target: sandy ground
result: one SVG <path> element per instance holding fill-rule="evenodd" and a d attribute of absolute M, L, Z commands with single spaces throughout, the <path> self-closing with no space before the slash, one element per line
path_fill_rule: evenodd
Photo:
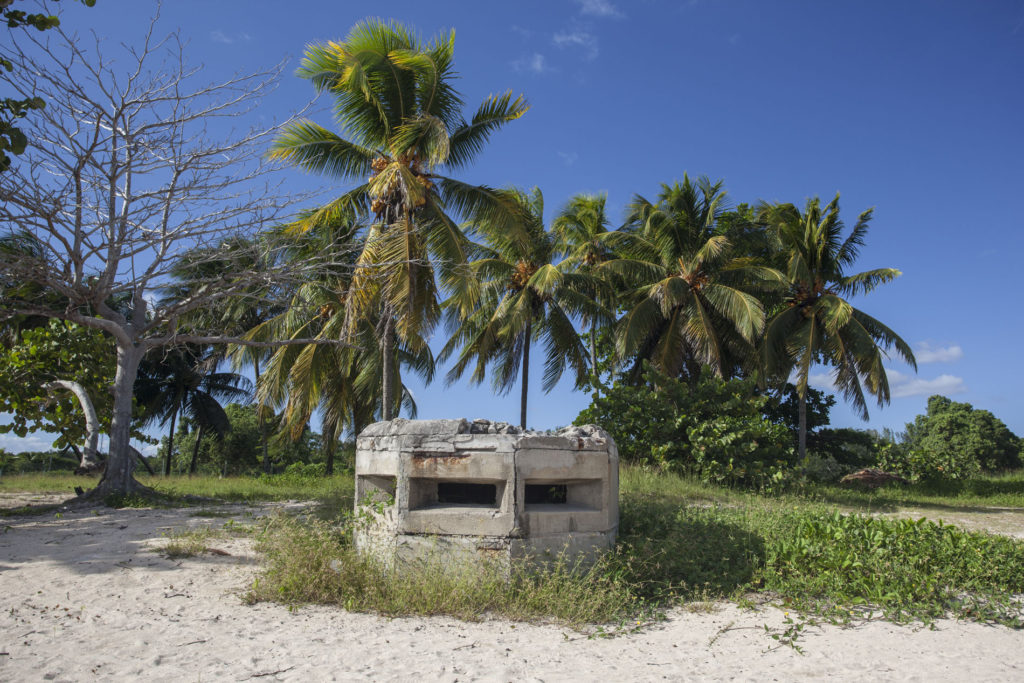
<path fill-rule="evenodd" d="M 808 627 L 798 640 L 804 655 L 769 638 L 763 627 L 782 628 L 785 615 L 773 607 L 752 611 L 720 604 L 711 611 L 672 611 L 665 622 L 614 638 L 588 637 L 561 627 L 492 621 L 468 623 L 446 618 L 384 618 L 323 607 L 292 609 L 274 604 L 244 605 L 240 598 L 259 566 L 246 538 L 215 539 L 210 545 L 229 554 L 171 560 L 156 552 L 168 532 L 188 527 L 221 525 L 230 518 L 245 523 L 282 505 L 221 508 L 232 517 L 199 517 L 195 509 L 91 511 L 0 519 L 0 681 L 86 681 L 90 680 L 205 681 L 285 680 L 470 681 L 823 680 L 1003 681 L 1024 680 L 1024 632 L 967 623 L 940 622 L 934 631 L 875 622 L 848 629 L 830 626 Z"/>

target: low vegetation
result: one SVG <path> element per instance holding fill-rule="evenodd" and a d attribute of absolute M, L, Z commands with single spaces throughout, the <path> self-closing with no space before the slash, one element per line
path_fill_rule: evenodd
<path fill-rule="evenodd" d="M 207 475 L 180 477 L 140 476 L 140 482 L 161 494 L 160 505 L 194 504 L 202 499 L 236 502 L 252 502 L 294 500 L 339 500 L 347 496 L 351 500 L 353 485 L 352 476 L 309 476 L 294 470 L 280 474 L 255 477 L 222 477 Z M 29 473 L 5 476 L 0 481 L 0 492 L 23 492 L 65 494 L 70 498 L 75 496 L 75 487 L 89 486 L 90 479 L 65 473 Z M 151 499 L 139 499 L 145 506 L 157 504 Z M 114 507 L 134 507 L 138 505 L 124 504 L 129 497 Z"/>
<path fill-rule="evenodd" d="M 600 623 L 626 628 L 658 618 L 666 607 L 723 599 L 744 602 L 769 600 L 805 615 L 844 624 L 878 617 L 901 623 L 928 623 L 945 616 L 1021 627 L 1023 614 L 1019 597 L 1024 591 L 1024 542 L 1000 536 L 971 532 L 926 520 L 885 519 L 861 514 L 842 514 L 834 504 L 790 494 L 771 497 L 705 485 L 696 479 L 627 467 L 622 478 L 620 535 L 617 548 L 588 570 L 562 564 L 540 573 L 517 566 L 508 580 L 496 569 L 458 569 L 431 562 L 407 571 L 387 572 L 374 561 L 355 554 L 351 541 L 353 519 L 300 521 L 283 515 L 271 520 L 259 536 L 258 548 L 266 557 L 265 568 L 247 596 L 251 601 L 274 600 L 289 604 L 324 603 L 390 615 L 445 614 L 468 619 L 495 616 L 519 620 L 553 620 L 575 626 Z"/>
<path fill-rule="evenodd" d="M 210 550 L 209 542 L 215 533 L 207 526 L 194 529 L 186 529 L 174 531 L 168 534 L 168 540 L 157 551 L 171 559 L 176 559 L 196 556 Z"/>
<path fill-rule="evenodd" d="M 846 623 L 875 618 L 926 624 L 945 616 L 1020 627 L 1024 616 L 1018 596 L 1024 593 L 1024 542 L 929 521 L 878 517 L 905 507 L 925 508 L 933 518 L 995 506 L 1024 508 L 1024 475 L 981 476 L 953 490 L 923 483 L 874 493 L 814 484 L 772 495 L 707 484 L 694 475 L 667 473 L 648 466 L 622 468 L 620 533 L 617 548 L 590 569 L 577 568 L 563 562 L 539 574 L 520 565 L 507 577 L 495 568 L 461 568 L 429 563 L 407 572 L 386 572 L 376 562 L 356 554 L 352 546 L 352 478 L 293 469 L 290 473 L 252 478 L 157 478 L 146 482 L 179 502 L 197 497 L 249 502 L 294 499 L 319 501 L 319 508 L 300 517 L 281 514 L 253 526 L 258 550 L 264 555 L 264 568 L 246 596 L 251 601 L 272 600 L 290 604 L 319 603 L 389 615 L 444 614 L 470 620 L 491 616 L 520 620 L 552 620 L 576 627 L 599 624 L 625 630 L 660 618 L 665 608 L 725 599 L 745 603 L 770 601 L 810 618 Z M 220 531 L 213 526 L 174 532 L 160 551 L 176 558 L 204 553 Z M 59 492 L 81 478 L 36 474 L 0 479 L 0 491 Z M 207 508 L 199 508 L 194 516 L 215 517 Z"/>

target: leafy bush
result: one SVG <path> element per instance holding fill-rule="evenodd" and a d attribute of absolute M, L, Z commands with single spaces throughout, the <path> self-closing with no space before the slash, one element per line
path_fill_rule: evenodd
<path fill-rule="evenodd" d="M 715 483 L 742 483 L 762 488 L 772 487 L 783 483 L 792 464 L 792 448 L 788 445 L 789 433 L 785 426 L 772 424 L 759 417 L 727 415 L 720 415 L 687 428 L 687 435 L 694 463 L 703 480 Z"/>
<path fill-rule="evenodd" d="M 797 473 L 810 481 L 820 483 L 834 483 L 847 474 L 853 472 L 856 468 L 850 465 L 839 462 L 831 456 L 824 456 L 811 452 L 798 464 Z"/>
<path fill-rule="evenodd" d="M 848 466 L 852 469 L 876 465 L 881 448 L 892 440 L 872 430 L 862 430 L 850 428 L 821 429 L 809 439 L 809 447 L 821 457 L 831 459 L 840 464 Z"/>
<path fill-rule="evenodd" d="M 977 477 L 981 472 L 980 463 L 972 454 L 949 449 L 933 450 L 912 447 L 905 443 L 898 445 L 894 444 L 881 448 L 877 461 L 878 467 L 888 472 L 899 474 L 913 482 L 932 484 L 957 481 L 965 481 Z"/>
<path fill-rule="evenodd" d="M 799 435 L 799 396 L 795 385 L 787 382 L 785 385 L 771 390 L 766 394 L 769 400 L 762 407 L 763 414 L 771 422 L 785 426 L 790 432 L 794 447 L 797 446 Z M 830 411 L 836 402 L 835 396 L 808 386 L 806 390 L 805 404 L 809 446 L 813 447 L 818 429 L 828 425 L 830 421 Z"/>
<path fill-rule="evenodd" d="M 296 462 L 287 466 L 283 472 L 271 475 L 265 474 L 260 475 L 259 479 L 261 483 L 272 485 L 298 485 L 326 477 L 326 463 L 306 463 Z"/>
<path fill-rule="evenodd" d="M 620 381 L 605 390 L 575 420 L 576 424 L 594 423 L 603 427 L 615 439 L 621 457 L 627 462 L 656 465 L 662 469 L 692 471 L 707 481 L 765 487 L 779 482 L 793 463 L 793 452 L 787 427 L 769 421 L 762 414 L 768 398 L 756 395 L 753 383 L 747 380 L 721 380 L 707 371 L 693 385 L 665 376 L 647 365 L 642 385 L 633 386 Z"/>
<path fill-rule="evenodd" d="M 1012 469 L 1021 467 L 1022 440 L 1008 429 L 1004 423 L 988 411 L 975 409 L 970 404 L 954 402 L 947 398 L 937 395 L 929 398 L 927 414 L 917 416 L 913 423 L 907 423 L 904 442 L 910 452 L 923 452 L 929 455 L 916 457 L 930 459 L 934 458 L 939 464 L 960 464 L 961 459 L 968 459 L 976 462 L 979 469 L 989 472 Z M 963 466 L 963 472 L 968 473 L 973 467 Z"/>

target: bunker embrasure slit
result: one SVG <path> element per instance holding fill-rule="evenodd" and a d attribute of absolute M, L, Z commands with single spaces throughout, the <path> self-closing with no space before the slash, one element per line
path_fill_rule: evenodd
<path fill-rule="evenodd" d="M 525 505 L 561 504 L 567 503 L 568 484 L 531 484 L 527 483 L 525 486 Z"/>
<path fill-rule="evenodd" d="M 357 502 L 362 505 L 382 502 L 389 503 L 394 501 L 396 486 L 396 476 L 362 475 L 357 478 L 356 484 Z"/>
<path fill-rule="evenodd" d="M 439 481 L 437 485 L 437 504 L 458 505 L 473 505 L 497 507 L 497 486 L 493 484 L 460 482 L 451 482 Z"/>

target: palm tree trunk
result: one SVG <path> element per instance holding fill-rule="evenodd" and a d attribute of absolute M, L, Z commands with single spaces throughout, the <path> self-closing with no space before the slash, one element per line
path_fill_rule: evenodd
<path fill-rule="evenodd" d="M 170 421 L 170 429 L 168 437 L 168 442 L 164 465 L 164 476 L 169 476 L 171 472 L 171 462 L 173 454 L 174 441 L 175 425 L 176 425 L 177 409 L 175 409 L 172 413 Z"/>
<path fill-rule="evenodd" d="M 527 425 L 527 405 L 529 374 L 529 357 L 532 327 L 532 321 L 528 320 L 526 325 L 523 351 L 522 366 L 521 408 L 520 421 L 521 428 L 525 430 Z"/>
<path fill-rule="evenodd" d="M 806 455 L 807 420 L 806 409 L 806 392 L 798 395 L 798 451 L 799 460 L 802 462 Z"/>
<path fill-rule="evenodd" d="M 191 475 L 196 473 L 198 456 L 200 446 L 204 433 L 204 425 L 199 425 L 196 435 L 196 440 L 194 446 L 189 468 L 189 474 Z"/>
<path fill-rule="evenodd" d="M 590 349 L 591 361 L 592 383 L 595 393 L 595 397 L 599 395 L 599 387 L 597 359 L 596 328 L 596 319 L 592 319 L 590 333 Z"/>
<path fill-rule="evenodd" d="M 387 317 L 381 342 L 382 364 L 383 368 L 382 389 L 382 420 L 387 421 L 394 419 L 394 319 L 390 312 L 386 312 Z"/>
<path fill-rule="evenodd" d="M 257 411 L 258 429 L 260 436 L 262 455 L 263 469 L 266 474 L 271 474 L 271 464 L 269 455 L 268 440 L 266 432 L 266 425 L 264 417 L 263 406 L 258 404 Z M 255 384 L 258 388 L 260 380 L 260 369 L 258 359 L 254 359 L 253 364 L 255 379 Z"/>
<path fill-rule="evenodd" d="M 327 476 L 332 476 L 334 469 L 334 461 L 337 448 L 337 424 L 333 425 L 323 425 L 323 446 L 324 450 L 326 467 L 325 471 Z"/>

